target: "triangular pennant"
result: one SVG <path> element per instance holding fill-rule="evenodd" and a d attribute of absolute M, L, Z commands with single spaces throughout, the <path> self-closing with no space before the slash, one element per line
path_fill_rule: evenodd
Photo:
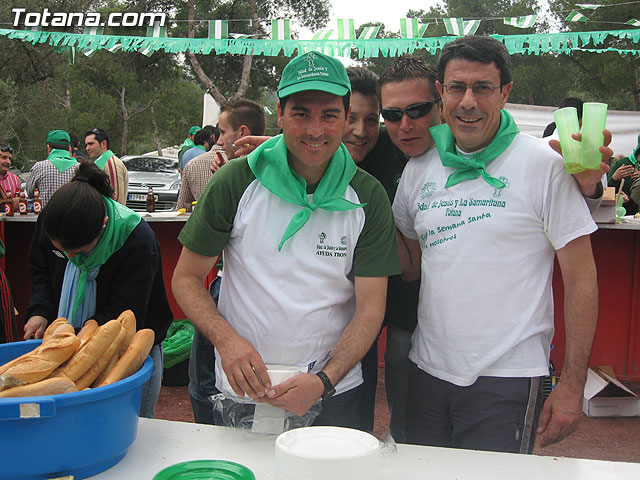
<path fill-rule="evenodd" d="M 573 11 L 569 13 L 565 20 L 569 22 L 585 22 L 587 21 L 587 17 L 575 10 L 573 10 Z"/>
<path fill-rule="evenodd" d="M 400 18 L 400 34 L 401 38 L 421 38 L 427 28 L 428 24 L 420 25 L 418 18 Z"/>
<path fill-rule="evenodd" d="M 76 48 L 77 47 L 73 46 L 69 48 L 69 65 L 74 65 L 76 56 Z"/>
<path fill-rule="evenodd" d="M 85 27 L 84 32 L 85 35 L 103 35 L 104 33 L 104 27 L 102 26 L 94 26 L 90 27 Z M 85 56 L 89 57 L 93 55 L 96 51 L 96 49 L 84 49 L 86 50 L 82 50 L 82 52 Z"/>
<path fill-rule="evenodd" d="M 504 24 L 519 28 L 528 28 L 532 27 L 535 23 L 538 15 L 533 14 L 531 15 L 516 17 L 509 17 L 503 19 Z"/>
<path fill-rule="evenodd" d="M 635 19 L 631 19 L 624 24 L 629 25 L 636 27 L 640 27 L 640 20 Z"/>
<path fill-rule="evenodd" d="M 358 39 L 375 39 L 381 27 L 377 26 L 365 26 L 359 35 Z"/>
<path fill-rule="evenodd" d="M 229 37 L 228 24 L 228 20 L 209 20 L 208 38 L 213 39 L 226 39 Z"/>
<path fill-rule="evenodd" d="M 286 18 L 281 19 L 272 19 L 272 40 L 291 40 L 290 27 L 290 19 Z"/>
<path fill-rule="evenodd" d="M 355 35 L 354 20 L 352 19 L 337 19 L 337 34 L 339 40 L 350 39 L 355 39 Z"/>
<path fill-rule="evenodd" d="M 312 36 L 312 40 L 328 40 L 334 31 L 331 29 L 322 29 L 315 33 L 313 37 Z"/>
<path fill-rule="evenodd" d="M 603 7 L 603 5 L 597 4 L 576 4 L 577 7 L 584 9 L 588 9 L 595 10 L 598 8 Z"/>
<path fill-rule="evenodd" d="M 474 35 L 480 26 L 481 20 L 477 19 L 478 20 L 473 20 L 465 21 L 464 24 L 464 35 Z"/>
<path fill-rule="evenodd" d="M 473 20 L 465 21 L 461 18 L 445 18 L 443 19 L 447 33 L 451 35 L 462 36 L 470 35 L 474 35 L 480 26 L 481 20 Z"/>

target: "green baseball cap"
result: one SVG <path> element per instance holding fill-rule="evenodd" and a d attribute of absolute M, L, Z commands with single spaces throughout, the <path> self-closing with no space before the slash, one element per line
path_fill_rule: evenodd
<path fill-rule="evenodd" d="M 48 133 L 46 143 L 52 143 L 69 146 L 70 142 L 70 138 L 69 134 L 65 131 L 61 130 L 53 130 Z"/>
<path fill-rule="evenodd" d="M 197 126 L 191 126 L 189 130 L 189 134 L 192 135 L 196 134 L 197 132 L 201 130 L 201 127 Z"/>
<path fill-rule="evenodd" d="M 284 69 L 282 75 L 278 89 L 278 97 L 282 98 L 298 92 L 313 90 L 322 91 L 342 97 L 351 91 L 351 85 L 345 67 L 336 59 L 315 51 L 306 53 L 291 60 Z"/>

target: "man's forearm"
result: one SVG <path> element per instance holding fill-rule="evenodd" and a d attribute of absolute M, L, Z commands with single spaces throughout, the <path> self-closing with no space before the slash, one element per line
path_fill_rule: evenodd
<path fill-rule="evenodd" d="M 329 360 L 322 370 L 326 373 L 334 386 L 364 357 L 379 333 L 384 316 L 386 293 L 387 277 L 374 279 L 381 281 L 375 289 L 375 293 L 371 292 L 366 296 L 372 300 L 357 298 L 356 311 L 352 320 L 346 327 Z"/>

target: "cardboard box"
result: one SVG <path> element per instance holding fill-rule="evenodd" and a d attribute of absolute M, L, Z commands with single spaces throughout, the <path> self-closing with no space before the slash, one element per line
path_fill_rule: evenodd
<path fill-rule="evenodd" d="M 616 192 L 614 187 L 605 187 L 603 194 L 603 198 L 599 207 L 592 214 L 593 220 L 597 223 L 616 223 L 616 199 L 615 201 Z"/>
<path fill-rule="evenodd" d="M 616 379 L 613 369 L 609 366 L 605 367 L 593 367 L 588 369 L 583 399 L 583 412 L 590 417 L 606 417 L 610 416 L 629 417 L 640 416 L 640 398 Z"/>

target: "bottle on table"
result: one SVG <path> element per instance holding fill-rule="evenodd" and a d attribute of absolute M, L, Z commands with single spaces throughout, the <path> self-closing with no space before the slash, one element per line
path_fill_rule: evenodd
<path fill-rule="evenodd" d="M 19 214 L 24 215 L 28 214 L 28 204 L 26 196 L 24 190 L 20 189 L 19 192 Z"/>
<path fill-rule="evenodd" d="M 14 215 L 13 206 L 13 197 L 11 191 L 9 191 L 7 195 L 8 198 L 6 203 L 4 207 L 6 216 L 12 216 Z"/>
<path fill-rule="evenodd" d="M 153 188 L 149 185 L 146 203 L 147 212 L 155 212 L 155 197 L 153 192 Z"/>
<path fill-rule="evenodd" d="M 38 214 L 41 213 L 42 209 L 42 201 L 40 197 L 39 190 L 36 188 L 34 191 L 34 195 L 33 206 L 34 214 Z"/>

